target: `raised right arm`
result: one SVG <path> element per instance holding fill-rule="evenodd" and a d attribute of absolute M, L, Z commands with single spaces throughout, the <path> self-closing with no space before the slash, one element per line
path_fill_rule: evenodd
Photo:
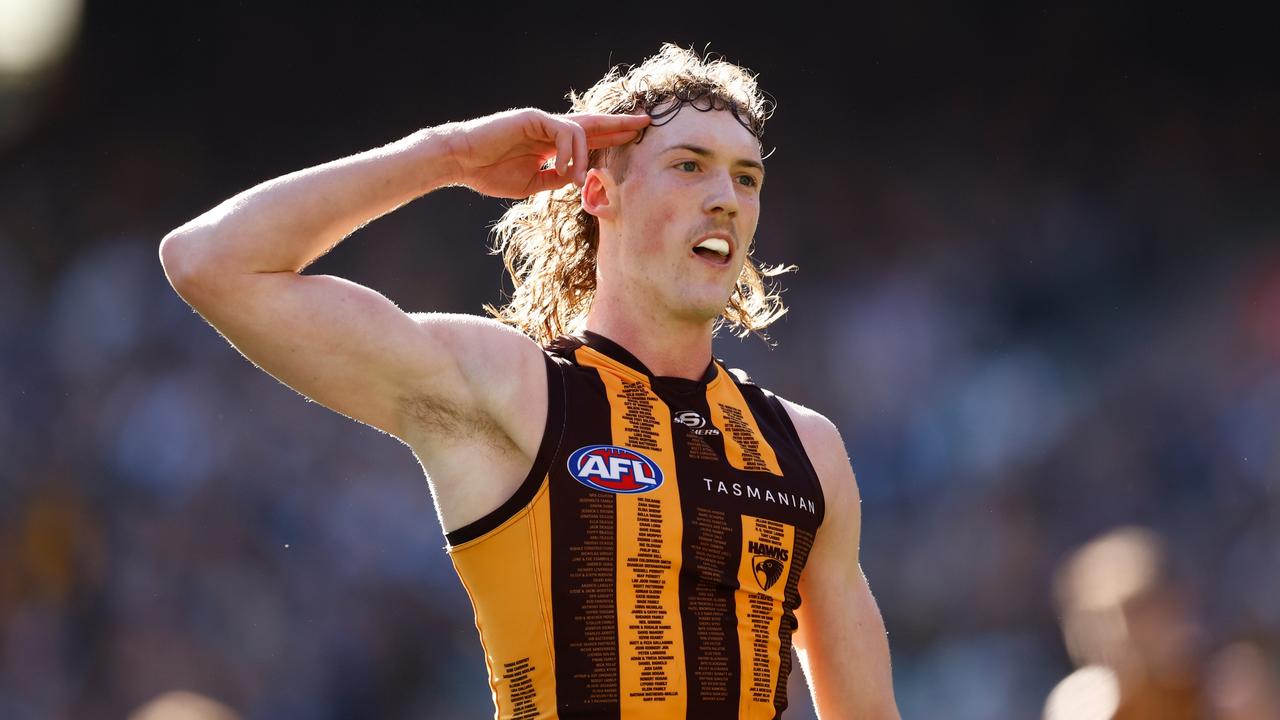
<path fill-rule="evenodd" d="M 539 350 L 528 338 L 495 322 L 476 317 L 405 313 L 379 293 L 341 278 L 319 275 L 301 275 L 300 271 L 362 225 L 430 191 L 450 184 L 468 185 L 492 196 L 517 197 L 563 185 L 585 173 L 587 147 L 625 143 L 649 119 L 624 116 L 557 116 L 526 109 L 423 130 L 388 145 L 267 181 L 227 200 L 168 234 L 160 245 L 160 258 L 175 290 L 252 362 L 298 392 L 336 411 L 403 439 L 434 411 L 447 415 L 455 427 L 509 429 L 509 410 L 541 383 L 543 369 Z M 516 443 L 527 452 L 536 453 L 537 435 Z M 552 156 L 557 159 L 554 169 L 541 168 Z"/>

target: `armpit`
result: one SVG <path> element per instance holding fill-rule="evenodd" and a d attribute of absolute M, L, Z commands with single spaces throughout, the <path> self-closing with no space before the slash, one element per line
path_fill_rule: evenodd
<path fill-rule="evenodd" d="M 473 408 L 469 408 L 442 398 L 418 395 L 399 399 L 401 412 L 407 423 L 409 432 L 427 438 L 429 442 L 450 445 L 481 442 L 497 450 L 507 450 L 515 448 L 515 444 L 502 427 L 488 414 Z"/>

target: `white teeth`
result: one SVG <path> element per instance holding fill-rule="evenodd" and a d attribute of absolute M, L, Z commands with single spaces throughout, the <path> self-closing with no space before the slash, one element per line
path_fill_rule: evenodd
<path fill-rule="evenodd" d="M 704 248 L 712 251 L 727 257 L 730 251 L 729 244 L 726 240 L 719 238 L 708 238 L 697 245 L 696 248 Z"/>

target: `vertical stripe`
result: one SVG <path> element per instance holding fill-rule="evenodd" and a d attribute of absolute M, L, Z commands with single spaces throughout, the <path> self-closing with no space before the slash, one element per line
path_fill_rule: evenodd
<path fill-rule="evenodd" d="M 459 576 L 471 599 L 489 673 L 491 692 L 501 718 L 535 718 L 548 716 L 554 711 L 555 685 L 544 607 L 535 601 L 541 597 L 534 554 L 531 546 L 533 514 L 526 509 L 476 542 L 451 548 L 450 553 Z M 503 595 L 525 598 L 526 602 L 494 603 L 484 600 Z M 546 497 L 545 484 L 538 497 Z"/>
<path fill-rule="evenodd" d="M 549 493 L 543 492 L 534 501 L 531 516 L 531 529 L 534 559 L 537 576 L 539 595 L 543 612 L 544 630 L 547 640 L 547 645 L 550 659 L 554 664 L 554 626 L 551 610 L 553 606 L 551 590 L 551 538 Z"/>
<path fill-rule="evenodd" d="M 757 389 L 750 400 L 757 422 L 768 421 L 771 416 L 776 419 L 768 430 L 762 427 L 770 436 L 777 438 L 778 455 L 781 463 L 787 470 L 788 484 L 809 487 L 800 495 L 807 495 L 815 505 L 814 512 L 816 523 L 803 523 L 815 530 L 820 526 L 825 513 L 825 505 L 820 481 L 788 412 L 779 398 L 766 390 Z"/>
<path fill-rule="evenodd" d="M 727 459 L 732 466 L 740 470 L 767 472 L 777 476 L 783 476 L 774 449 L 765 439 L 755 418 L 741 392 L 732 378 L 722 367 L 717 366 L 719 376 L 708 386 L 707 397 L 712 422 L 724 432 L 724 442 Z"/>
<path fill-rule="evenodd" d="M 775 711 L 774 720 L 781 720 L 783 711 L 788 707 L 787 688 L 787 680 L 792 669 L 792 637 L 797 628 L 795 609 L 801 604 L 798 589 L 801 572 L 805 566 L 815 535 L 803 528 L 796 528 L 791 559 L 784 592 L 783 613 L 778 632 L 780 643 L 778 654 L 781 664 L 777 680 L 774 703 Z"/>
<path fill-rule="evenodd" d="M 561 456 L 550 467 L 551 588 L 558 711 L 563 717 L 588 717 L 601 720 L 617 717 L 619 660 L 617 654 L 616 573 L 615 562 L 616 520 L 615 495 L 587 488 L 570 475 L 564 460 L 572 450 L 594 444 L 610 444 L 610 411 L 604 388 L 593 375 L 571 371 L 571 401 Z"/>
<path fill-rule="evenodd" d="M 684 534 L 680 596 L 683 615 L 689 719 L 736 716 L 739 703 L 740 665 L 734 600 L 741 542 L 738 513 L 726 496 L 715 495 L 707 480 L 726 476 L 722 435 L 708 420 L 710 415 L 703 386 L 695 392 L 665 393 L 659 385 L 660 396 L 667 400 L 675 418 L 685 421 L 673 423 L 673 445 L 684 486 L 681 495 Z"/>
<path fill-rule="evenodd" d="M 663 475 L 660 485 L 647 492 L 617 495 L 616 566 L 621 718 L 626 719 L 652 717 L 685 717 L 687 700 L 684 651 L 678 581 L 681 558 L 682 521 L 676 463 L 672 445 L 670 409 L 654 394 L 645 377 L 633 373 L 617 374 L 612 363 L 601 363 L 593 353 L 578 352 L 579 363 L 597 368 L 610 403 L 613 443 L 644 455 L 657 464 Z"/>
<path fill-rule="evenodd" d="M 781 662 L 779 633 L 786 582 L 792 565 L 794 526 L 779 521 L 743 514 L 741 518 L 742 540 L 738 577 L 739 590 L 736 596 L 740 655 L 741 689 L 739 716 L 741 720 L 769 720 L 775 716 L 774 700 Z"/>

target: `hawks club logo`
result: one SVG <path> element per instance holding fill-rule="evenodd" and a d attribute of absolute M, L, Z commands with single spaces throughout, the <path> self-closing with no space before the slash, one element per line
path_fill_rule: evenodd
<path fill-rule="evenodd" d="M 762 590 L 768 591 L 778 580 L 781 576 L 789 557 L 789 551 L 784 548 L 760 542 L 748 541 L 748 551 L 753 554 L 752 567 L 755 577 Z"/>
<path fill-rule="evenodd" d="M 627 448 L 609 445 L 593 445 L 580 448 L 570 455 L 567 463 L 570 474 L 582 484 L 593 489 L 619 494 L 635 494 L 648 492 L 659 487 L 663 481 L 663 473 L 657 464 L 642 454 Z"/>
<path fill-rule="evenodd" d="M 753 557 L 753 569 L 755 577 L 762 590 L 766 591 L 774 585 L 780 577 L 784 568 L 784 564 L 778 560 L 773 558 L 760 556 Z"/>

